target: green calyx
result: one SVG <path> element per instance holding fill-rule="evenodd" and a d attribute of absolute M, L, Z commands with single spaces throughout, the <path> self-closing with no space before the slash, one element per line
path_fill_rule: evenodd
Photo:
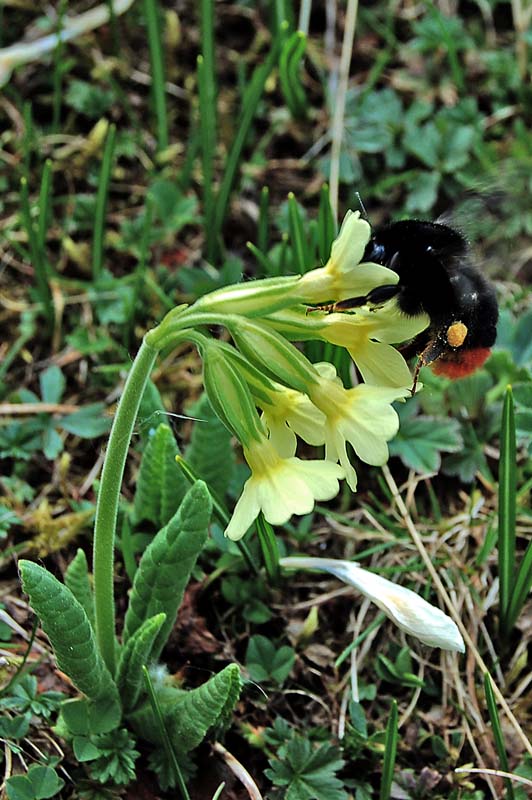
<path fill-rule="evenodd" d="M 249 446 L 252 439 L 260 439 L 264 434 L 262 426 L 246 381 L 233 361 L 229 359 L 220 346 L 214 341 L 206 340 L 202 351 L 204 375 L 204 385 L 210 402 L 217 415 L 236 436 L 245 447 Z"/>

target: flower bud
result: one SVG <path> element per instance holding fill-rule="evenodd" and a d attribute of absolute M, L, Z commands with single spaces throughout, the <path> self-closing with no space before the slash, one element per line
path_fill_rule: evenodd
<path fill-rule="evenodd" d="M 452 619 L 437 607 L 430 604 L 412 590 L 398 585 L 374 573 L 367 571 L 354 562 L 334 559 L 303 557 L 289 557 L 280 559 L 280 565 L 287 568 L 319 569 L 330 573 L 354 587 L 373 602 L 400 628 L 406 633 L 414 636 L 427 645 L 453 651 L 465 652 L 465 645 L 457 626 Z"/>
<path fill-rule="evenodd" d="M 205 389 L 212 407 L 217 415 L 231 432 L 235 434 L 243 445 L 249 447 L 252 441 L 264 435 L 263 427 L 255 407 L 248 387 L 246 382 L 234 364 L 213 341 L 202 348 Z"/>
<path fill-rule="evenodd" d="M 282 336 L 265 325 L 245 318 L 240 318 L 232 321 L 229 327 L 232 336 L 237 346 L 250 362 L 254 363 L 268 375 L 272 375 L 283 383 L 306 394 L 309 384 L 316 382 L 319 378 L 313 366 L 299 350 Z"/>

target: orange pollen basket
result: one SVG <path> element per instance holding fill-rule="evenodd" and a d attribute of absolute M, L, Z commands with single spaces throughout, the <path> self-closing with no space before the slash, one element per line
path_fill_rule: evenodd
<path fill-rule="evenodd" d="M 472 373 L 484 364 L 491 352 L 491 348 L 478 348 L 459 351 L 448 354 L 435 361 L 431 366 L 432 371 L 437 375 L 442 375 L 452 379 L 462 378 Z"/>

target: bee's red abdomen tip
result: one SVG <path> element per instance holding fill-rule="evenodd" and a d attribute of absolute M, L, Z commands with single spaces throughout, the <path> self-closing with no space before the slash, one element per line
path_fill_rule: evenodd
<path fill-rule="evenodd" d="M 456 379 L 464 377 L 472 373 L 483 365 L 491 353 L 491 348 L 474 348 L 476 349 L 459 350 L 449 353 L 435 361 L 431 366 L 433 372 L 437 375 L 442 375 L 452 379 Z"/>

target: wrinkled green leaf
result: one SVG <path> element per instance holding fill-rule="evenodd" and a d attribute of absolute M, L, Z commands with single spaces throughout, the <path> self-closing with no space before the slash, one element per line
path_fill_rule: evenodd
<path fill-rule="evenodd" d="M 167 525 L 156 535 L 144 553 L 136 573 L 124 624 L 124 644 L 147 619 L 161 613 L 166 613 L 166 620 L 162 626 L 153 649 L 153 658 L 158 657 L 174 624 L 184 591 L 199 554 L 206 541 L 212 506 L 210 495 L 204 483 L 199 480 L 188 492 L 177 512 Z"/>
<path fill-rule="evenodd" d="M 462 446 L 459 423 L 452 419 L 443 419 L 424 416 L 415 416 L 416 410 L 412 402 L 397 410 L 401 421 L 399 431 L 395 439 L 391 441 L 389 446 L 390 454 L 400 457 L 404 464 L 408 467 L 422 473 L 439 471 L 441 463 L 441 452 L 457 452 Z"/>
<path fill-rule="evenodd" d="M 136 521 L 149 520 L 161 528 L 173 517 L 189 485 L 174 461 L 178 451 L 174 436 L 169 426 L 165 423 L 160 423 L 153 433 L 147 444 L 142 458 L 135 496 L 134 511 Z"/>
<path fill-rule="evenodd" d="M 116 686 L 99 652 L 90 622 L 85 611 L 70 590 L 46 570 L 33 562 L 22 560 L 19 565 L 24 591 L 28 594 L 32 607 L 39 617 L 43 628 L 51 641 L 59 667 L 67 674 L 80 691 L 92 700 L 103 702 L 109 707 L 115 709 L 118 718 L 120 713 L 120 705 Z"/>
<path fill-rule="evenodd" d="M 152 656 L 152 649 L 157 637 L 166 618 L 166 614 L 162 613 L 143 621 L 143 623 L 127 641 L 122 649 L 117 670 L 116 681 L 124 708 L 126 712 L 136 705 L 144 685 L 142 666 L 148 665 Z"/>
<path fill-rule="evenodd" d="M 231 434 L 215 414 L 205 393 L 196 404 L 191 408 L 189 413 L 197 419 L 193 428 L 190 445 L 187 449 L 185 459 L 194 471 L 219 498 L 223 498 L 227 491 L 235 470 L 235 459 L 234 452 L 231 442 Z"/>
<path fill-rule="evenodd" d="M 177 754 L 187 753 L 199 745 L 209 730 L 214 726 L 227 724 L 241 692 L 242 684 L 239 667 L 235 664 L 230 664 L 199 687 L 188 691 L 179 690 L 166 685 L 155 687 L 168 734 Z M 128 717 L 135 729 L 142 737 L 160 745 L 160 732 L 155 720 L 150 703 L 146 700 L 141 707 Z"/>
<path fill-rule="evenodd" d="M 94 600 L 89 575 L 87 560 L 84 551 L 80 548 L 77 549 L 76 555 L 69 565 L 65 573 L 64 578 L 65 584 L 84 609 L 90 622 L 94 627 Z"/>

